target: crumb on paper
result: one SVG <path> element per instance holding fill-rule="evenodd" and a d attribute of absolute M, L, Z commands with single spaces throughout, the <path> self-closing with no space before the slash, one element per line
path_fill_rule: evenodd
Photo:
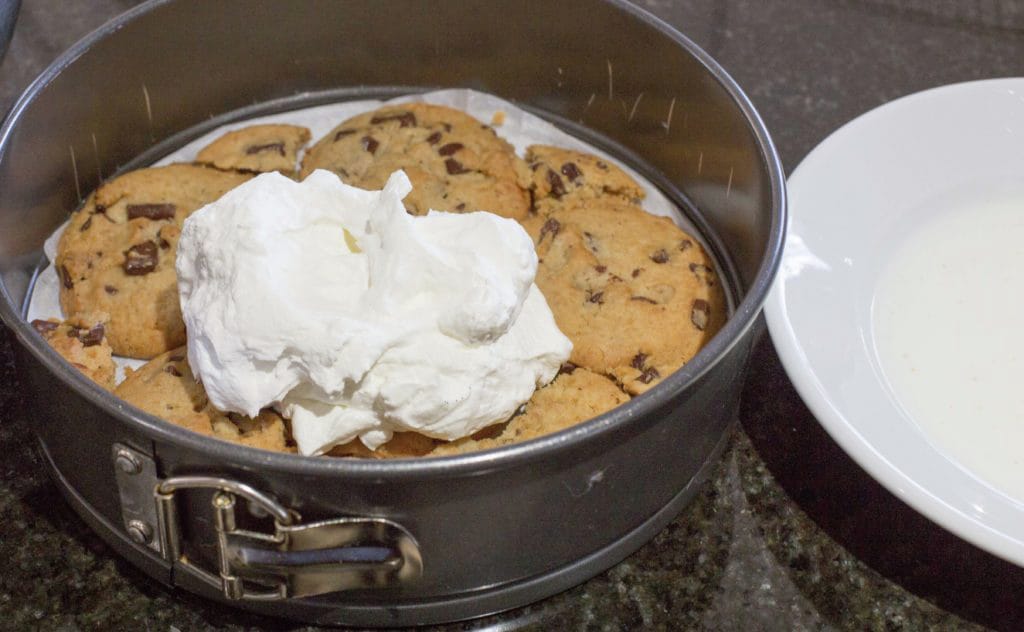
<path fill-rule="evenodd" d="M 497 110 L 493 115 L 491 122 L 492 126 L 500 126 L 504 124 L 506 117 L 506 113 L 502 110 Z"/>

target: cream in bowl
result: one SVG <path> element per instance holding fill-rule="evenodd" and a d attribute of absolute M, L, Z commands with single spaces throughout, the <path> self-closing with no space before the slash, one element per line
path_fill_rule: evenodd
<path fill-rule="evenodd" d="M 1020 388 L 1024 370 L 1024 265 L 1024 190 L 1014 193 L 997 191 L 950 202 L 921 224 L 896 251 L 880 276 L 872 308 L 875 345 L 881 367 L 897 401 L 936 447 L 998 489 L 1024 501 L 1024 389 Z"/>

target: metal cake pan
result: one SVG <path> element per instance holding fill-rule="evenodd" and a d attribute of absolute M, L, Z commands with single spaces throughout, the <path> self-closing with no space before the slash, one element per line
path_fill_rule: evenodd
<path fill-rule="evenodd" d="M 735 415 L 760 308 L 778 266 L 785 224 L 784 175 L 767 131 L 744 93 L 708 55 L 669 26 L 623 1 L 529 0 L 511 5 L 480 0 L 440 3 L 307 0 L 155 0 L 117 18 L 72 47 L 33 83 L 9 113 L 0 132 L 0 314 L 21 343 L 16 354 L 40 445 L 55 480 L 80 515 L 122 555 L 156 579 L 240 608 L 319 623 L 382 625 L 451 621 L 512 608 L 561 591 L 612 566 L 654 536 L 689 501 L 720 452 Z M 733 314 L 721 332 L 692 361 L 643 396 L 577 427 L 518 445 L 456 457 L 371 462 L 270 453 L 203 438 L 137 410 L 91 383 L 55 354 L 23 319 L 26 297 L 42 260 L 41 243 L 102 179 L 147 162 L 224 120 L 356 96 L 390 95 L 439 87 L 471 87 L 514 101 L 598 143 L 650 177 L 682 205 L 717 257 L 732 294 Z"/>

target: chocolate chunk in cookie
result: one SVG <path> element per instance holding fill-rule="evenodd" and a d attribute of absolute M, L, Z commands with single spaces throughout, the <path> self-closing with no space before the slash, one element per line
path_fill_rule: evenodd
<path fill-rule="evenodd" d="M 105 337 L 107 316 L 103 314 L 85 314 L 70 320 L 61 322 L 55 319 L 47 320 L 35 320 L 31 323 L 34 328 L 47 342 L 54 349 L 73 366 L 105 389 L 112 390 L 115 385 L 115 367 L 112 356 L 112 350 Z"/>
<path fill-rule="evenodd" d="M 561 148 L 541 145 L 534 145 L 527 148 L 525 159 L 531 171 L 535 211 L 544 216 L 558 206 L 574 204 L 596 199 L 614 199 L 621 202 L 637 202 L 645 196 L 642 187 L 619 167 L 604 159 L 593 155 Z"/>
<path fill-rule="evenodd" d="M 352 118 L 342 123 L 311 147 L 304 158 L 300 174 L 303 178 L 317 168 L 331 170 L 348 184 L 369 189 L 381 189 L 392 172 L 403 169 L 409 177 L 414 189 L 403 201 L 411 214 L 422 215 L 431 209 L 454 212 L 483 210 L 521 220 L 530 211 L 529 176 L 525 163 L 515 155 L 513 148 L 490 128 L 462 112 L 446 107 L 420 103 L 387 106 Z"/>
<path fill-rule="evenodd" d="M 63 311 L 72 320 L 93 312 L 107 313 L 106 336 L 115 354 L 135 358 L 149 358 L 185 343 L 185 331 L 180 312 L 174 262 L 180 227 L 188 215 L 252 176 L 200 166 L 180 164 L 134 171 L 115 178 L 99 187 L 73 216 L 59 243 L 55 265 L 61 280 L 60 300 Z"/>
<path fill-rule="evenodd" d="M 126 378 L 115 390 L 115 394 L 133 405 L 170 422 L 206 436 L 263 449 L 282 452 L 295 450 L 288 445 L 288 433 L 283 419 L 272 410 L 264 410 L 255 418 L 220 411 L 213 407 L 201 384 L 197 381 L 188 364 L 186 348 L 182 347 L 159 355 L 137 370 L 129 372 Z"/>
<path fill-rule="evenodd" d="M 310 140 L 310 131 L 304 127 L 280 124 L 251 125 L 229 132 L 218 138 L 199 152 L 196 161 L 219 169 L 259 173 L 276 171 L 293 178 L 296 173 L 299 153 Z"/>

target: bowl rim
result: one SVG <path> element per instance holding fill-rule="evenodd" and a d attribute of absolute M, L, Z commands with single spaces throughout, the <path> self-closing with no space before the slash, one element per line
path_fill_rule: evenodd
<path fill-rule="evenodd" d="M 693 41 L 657 17 L 625 0 L 600 0 L 629 17 L 655 29 L 692 55 L 735 103 L 756 143 L 771 192 L 770 223 L 765 251 L 757 271 L 730 319 L 693 359 L 649 391 L 612 410 L 568 429 L 515 444 L 459 455 L 378 460 L 362 459 L 332 459 L 266 451 L 224 441 L 213 441 L 143 411 L 109 393 L 77 371 L 69 370 L 69 365 L 25 322 L 4 286 L 0 284 L 0 316 L 22 345 L 50 372 L 105 413 L 129 419 L 151 437 L 192 449 L 215 459 L 259 462 L 266 468 L 313 475 L 335 474 L 358 479 L 388 478 L 392 479 L 448 477 L 520 466 L 541 460 L 571 444 L 586 444 L 601 435 L 646 417 L 698 381 L 743 339 L 756 322 L 780 265 L 787 221 L 785 181 L 782 164 L 768 130 L 754 106 L 730 75 Z M 150 0 L 116 17 L 85 36 L 50 64 L 23 92 L 0 125 L 0 161 L 4 157 L 9 139 L 21 116 L 43 89 L 94 45 L 131 22 L 175 0 Z"/>
<path fill-rule="evenodd" d="M 819 423 L 839 446 L 864 470 L 891 493 L 928 519 L 962 539 L 994 555 L 1019 566 L 1024 566 L 1024 530 L 1016 538 L 986 523 L 977 516 L 965 512 L 945 500 L 941 490 L 934 490 L 915 480 L 858 430 L 856 420 L 849 419 L 828 394 L 829 388 L 818 379 L 805 355 L 799 333 L 790 318 L 785 289 L 786 276 L 780 272 L 765 304 L 765 316 L 769 332 L 784 369 L 800 397 Z M 991 90 L 1012 87 L 1024 93 L 1024 77 L 1002 77 L 961 82 L 939 86 L 909 94 L 874 108 L 856 117 L 834 131 L 809 152 L 789 177 L 788 183 L 791 193 L 802 189 L 804 180 L 824 153 L 893 113 L 953 96 L 977 92 L 991 95 Z M 990 486 L 992 496 L 1024 517 L 1024 500 L 1018 501 Z M 965 476 L 981 486 L 989 486 L 965 470 Z M 964 468 L 934 448 L 928 448 L 958 467 Z M 800 215 L 798 211 L 788 217 L 791 223 Z M 797 237 L 791 226 L 788 235 Z M 787 260 L 784 252 L 783 268 Z"/>

